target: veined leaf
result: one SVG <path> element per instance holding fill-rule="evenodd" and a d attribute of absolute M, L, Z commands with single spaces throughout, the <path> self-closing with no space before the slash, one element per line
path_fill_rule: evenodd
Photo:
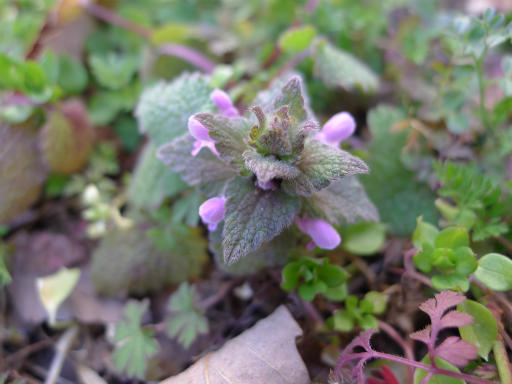
<path fill-rule="evenodd" d="M 295 215 L 299 212 L 300 204 L 297 198 L 280 191 L 264 191 L 254 186 L 251 180 L 242 178 L 235 178 L 228 185 L 226 192 L 226 213 L 223 234 L 224 260 L 228 265 L 251 252 L 255 250 L 278 235 L 293 222 Z"/>

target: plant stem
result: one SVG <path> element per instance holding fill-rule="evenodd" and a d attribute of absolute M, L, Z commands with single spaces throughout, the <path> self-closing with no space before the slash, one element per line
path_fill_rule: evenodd
<path fill-rule="evenodd" d="M 414 355 L 412 349 L 396 330 L 389 324 L 381 320 L 379 320 L 378 324 L 380 329 L 389 335 L 403 350 L 407 359 L 414 360 Z M 409 369 L 407 373 L 407 382 L 411 383 L 413 382 L 414 368 L 412 367 L 408 367 Z"/>
<path fill-rule="evenodd" d="M 372 350 L 372 351 L 363 352 L 351 354 L 349 359 L 345 361 L 360 359 L 364 360 L 377 359 L 382 359 L 399 363 L 412 367 L 430 372 L 434 375 L 443 375 L 466 381 L 470 383 L 479 384 L 499 384 L 496 382 L 492 382 L 478 377 L 463 373 L 451 371 L 429 365 L 402 357 Z"/>
<path fill-rule="evenodd" d="M 500 340 L 495 340 L 493 347 L 493 351 L 500 378 L 501 384 L 512 384 L 512 374 L 506 350 L 502 341 Z"/>
<path fill-rule="evenodd" d="M 91 14 L 97 18 L 110 24 L 115 25 L 130 31 L 142 37 L 147 40 L 151 40 L 152 31 L 144 26 L 139 25 L 121 17 L 110 10 L 90 0 L 78 0 L 81 6 Z M 212 72 L 215 67 L 215 63 L 201 53 L 187 46 L 178 44 L 163 44 L 157 47 L 157 51 L 162 54 L 173 56 L 181 59 L 208 73 Z"/>

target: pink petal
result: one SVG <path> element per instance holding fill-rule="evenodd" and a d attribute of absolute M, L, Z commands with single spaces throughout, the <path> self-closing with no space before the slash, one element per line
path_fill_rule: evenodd
<path fill-rule="evenodd" d="M 234 107 L 230 107 L 230 108 L 221 110 L 223 114 L 224 115 L 228 117 L 234 117 L 239 116 L 239 114 L 238 110 Z"/>
<path fill-rule="evenodd" d="M 344 141 L 348 138 L 354 133 L 356 126 L 355 120 L 350 113 L 346 112 L 342 112 L 335 115 L 328 120 L 324 125 L 322 129 L 317 138 L 329 144 L 338 146 L 340 142 Z"/>
<path fill-rule="evenodd" d="M 318 219 L 300 218 L 296 218 L 296 223 L 298 227 L 303 233 L 307 234 L 311 237 L 313 241 L 319 248 L 326 249 L 330 250 L 335 248 L 341 243 L 341 238 L 335 228 L 324 220 Z"/>
<path fill-rule="evenodd" d="M 202 124 L 193 116 L 191 116 L 188 121 L 188 128 L 190 133 L 196 140 L 201 141 L 214 141 L 210 138 L 209 134 L 209 130 Z"/>
<path fill-rule="evenodd" d="M 232 107 L 233 107 L 233 104 L 230 98 L 227 93 L 219 89 L 215 89 L 210 95 L 211 100 L 217 105 L 217 107 L 223 111 L 226 111 Z"/>
<path fill-rule="evenodd" d="M 204 202 L 199 208 L 199 214 L 203 222 L 208 225 L 209 230 L 215 230 L 218 224 L 224 219 L 225 213 L 225 206 L 226 198 L 222 197 L 214 197 Z"/>

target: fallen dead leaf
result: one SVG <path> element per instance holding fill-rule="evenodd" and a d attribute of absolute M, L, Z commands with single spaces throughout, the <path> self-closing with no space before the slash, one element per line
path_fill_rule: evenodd
<path fill-rule="evenodd" d="M 260 321 L 237 337 L 229 341 L 218 351 L 208 354 L 182 373 L 162 381 L 160 384 L 185 384 L 189 383 L 230 384 L 272 383 L 277 384 L 309 384 L 310 380 L 308 372 L 296 348 L 295 337 L 302 335 L 302 331 L 285 306 L 280 306 L 276 311 L 266 318 Z"/>

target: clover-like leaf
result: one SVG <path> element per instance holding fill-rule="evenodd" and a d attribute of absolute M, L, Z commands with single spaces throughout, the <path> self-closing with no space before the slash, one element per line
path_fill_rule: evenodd
<path fill-rule="evenodd" d="M 114 364 L 117 370 L 125 373 L 130 376 L 134 376 L 140 378 L 144 378 L 147 365 L 147 359 L 158 351 L 158 344 L 156 340 L 153 336 L 153 330 L 141 328 L 142 317 L 148 308 L 149 302 L 145 301 L 143 302 L 129 302 L 125 308 L 124 319 L 115 327 L 114 341 L 116 345 L 113 355 Z"/>
<path fill-rule="evenodd" d="M 250 179 L 235 178 L 228 185 L 226 192 L 227 197 L 225 222 L 223 232 L 224 259 L 227 264 L 231 264 L 248 253 L 257 249 L 264 243 L 273 239 L 292 223 L 295 216 L 299 211 L 300 205 L 298 198 L 279 191 L 265 191 L 255 187 Z"/>
<path fill-rule="evenodd" d="M 332 182 L 339 180 L 345 176 L 369 172 L 368 166 L 360 159 L 346 152 L 323 143 L 315 139 L 306 140 L 300 160 L 297 166 L 301 171 L 301 175 L 294 179 L 283 183 L 284 187 L 289 190 L 293 190 L 298 194 L 305 196 L 311 196 L 312 193 L 327 187 Z"/>
<path fill-rule="evenodd" d="M 208 320 L 204 315 L 204 311 L 195 305 L 196 293 L 194 286 L 190 286 L 186 281 L 180 285 L 178 289 L 171 297 L 169 303 L 169 309 L 171 313 L 167 321 L 167 331 L 170 337 L 175 338 L 186 348 L 190 346 L 199 334 L 208 332 Z"/>

